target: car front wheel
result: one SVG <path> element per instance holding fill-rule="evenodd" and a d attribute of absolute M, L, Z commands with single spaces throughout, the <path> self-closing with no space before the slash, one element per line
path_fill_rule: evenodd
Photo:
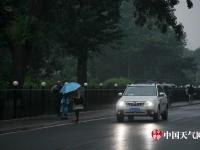
<path fill-rule="evenodd" d="M 166 108 L 166 109 L 162 115 L 161 115 L 163 120 L 168 120 L 168 108 Z"/>
<path fill-rule="evenodd" d="M 134 120 L 134 116 L 128 116 L 128 121 L 130 121 L 130 122 Z"/>
<path fill-rule="evenodd" d="M 124 116 L 122 115 L 118 115 L 116 116 L 117 122 L 123 122 L 124 120 Z"/>
<path fill-rule="evenodd" d="M 154 113 L 153 120 L 155 121 L 159 121 L 160 117 L 160 108 L 158 107 L 157 113 Z"/>

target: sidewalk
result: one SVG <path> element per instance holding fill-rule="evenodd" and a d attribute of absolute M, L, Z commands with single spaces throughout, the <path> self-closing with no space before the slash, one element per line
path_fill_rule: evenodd
<path fill-rule="evenodd" d="M 53 126 L 59 125 L 62 124 L 74 123 L 75 116 L 74 113 L 70 113 L 68 119 L 69 120 L 62 120 L 56 115 L 45 115 L 36 117 L 26 118 L 17 119 L 7 120 L 0 120 L 0 134 L 12 132 L 27 130 L 38 128 Z M 113 105 L 109 105 L 109 108 L 107 108 L 99 110 L 89 111 L 81 112 L 80 115 L 80 121 L 95 119 L 100 118 L 104 118 L 113 117 L 115 113 L 115 106 Z M 200 104 L 200 100 L 194 100 L 191 105 L 187 102 L 180 102 L 172 103 L 170 107 L 170 108 L 183 107 L 183 106 Z"/>
<path fill-rule="evenodd" d="M 68 120 L 64 119 L 59 119 L 61 118 L 56 115 L 46 115 L 28 118 L 23 118 L 7 120 L 0 120 L 0 134 L 12 132 L 27 130 L 38 128 L 53 126 L 64 124 L 75 123 L 75 114 L 73 113 L 69 113 L 68 116 Z M 109 110 L 107 107 L 106 109 L 90 111 L 80 112 L 80 121 L 88 120 L 106 117 L 110 117 L 114 116 L 114 114 L 115 110 L 114 105 L 110 106 Z"/>
<path fill-rule="evenodd" d="M 172 103 L 170 107 L 172 108 L 177 107 L 181 107 L 185 106 L 192 105 L 200 104 L 200 100 L 193 100 L 192 103 L 188 104 L 190 103 L 185 101 L 183 102 L 178 102 Z"/>

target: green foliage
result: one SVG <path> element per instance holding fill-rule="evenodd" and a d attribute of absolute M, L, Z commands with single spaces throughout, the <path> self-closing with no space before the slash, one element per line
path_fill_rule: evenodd
<path fill-rule="evenodd" d="M 133 82 L 126 78 L 122 77 L 118 78 L 112 78 L 107 80 L 103 82 L 103 85 L 107 87 L 114 87 L 114 84 L 117 83 L 119 87 L 120 86 L 126 86 L 128 84 L 134 83 Z"/>
<path fill-rule="evenodd" d="M 26 76 L 25 81 L 23 87 L 23 88 L 27 89 L 31 88 L 36 89 L 41 89 L 41 82 L 46 82 L 46 87 L 44 88 L 49 89 L 54 85 L 55 85 L 57 80 L 52 79 L 48 78 L 44 79 L 40 78 L 41 79 L 36 79 L 31 76 L 31 74 L 27 75 Z"/>
<path fill-rule="evenodd" d="M 34 17 L 30 17 L 26 15 L 18 15 L 20 16 L 16 16 L 16 18 L 12 21 L 11 26 L 10 25 L 7 29 L 7 34 L 10 39 L 10 40 L 15 41 L 15 44 L 19 45 L 23 45 L 25 44 L 27 40 L 31 40 L 34 34 L 32 30 L 32 27 L 36 19 Z"/>
<path fill-rule="evenodd" d="M 197 70 L 195 74 L 194 73 L 192 74 L 196 77 L 194 77 L 197 84 L 199 85 L 200 83 L 200 48 L 197 48 L 194 52 L 189 55 L 192 57 L 194 57 L 194 60 L 197 65 Z"/>
<path fill-rule="evenodd" d="M 12 61 L 11 60 L 11 56 L 10 52 L 9 52 L 7 47 L 8 47 L 7 43 L 4 38 L 4 36 L 1 32 L 0 35 L 0 42 L 1 40 L 0 45 L 0 88 L 1 88 L 5 87 L 4 88 L 8 87 L 11 71 L 11 69 L 10 71 Z"/>
<path fill-rule="evenodd" d="M 54 2 L 54 6 L 52 13 L 55 18 L 53 23 L 54 27 L 53 28 L 57 29 L 58 41 L 61 45 L 67 49 L 65 50 L 69 52 L 75 56 L 80 55 L 81 52 L 85 50 L 91 51 L 95 51 L 99 50 L 98 48 L 99 44 L 103 44 L 105 43 L 112 42 L 114 39 L 119 38 L 119 28 L 117 24 L 119 17 L 119 12 L 120 0 L 105 0 L 101 1 L 95 0 L 84 1 L 74 0 L 61 0 Z"/>
<path fill-rule="evenodd" d="M 40 82 L 37 80 L 31 77 L 31 75 L 27 75 L 24 82 L 23 88 L 27 89 L 32 88 L 39 88 L 40 86 Z"/>
<path fill-rule="evenodd" d="M 192 73 L 195 69 L 195 64 L 192 59 L 185 55 L 184 41 L 178 41 L 175 34 L 173 30 L 169 29 L 167 33 L 164 34 L 160 33 L 159 29 L 155 27 L 150 30 L 146 27 L 139 27 L 134 25 L 134 20 L 132 20 L 133 16 L 132 17 L 133 8 L 129 2 L 123 2 L 121 9 L 121 25 L 124 35 L 121 42 L 121 47 L 118 49 L 111 49 L 104 46 L 104 54 L 97 56 L 90 60 L 90 78 L 100 79 L 100 81 L 105 80 L 114 76 L 121 76 L 139 82 L 145 82 L 149 80 L 169 82 L 182 83 L 187 82 L 194 79 L 187 75 L 188 72 Z"/>
<path fill-rule="evenodd" d="M 149 28 L 151 29 L 152 26 L 156 26 L 164 33 L 166 33 L 168 30 L 168 26 L 170 26 L 174 29 L 176 37 L 180 40 L 185 40 L 185 34 L 183 30 L 183 26 L 180 22 L 178 25 L 177 20 L 177 18 L 174 13 L 175 11 L 175 7 L 179 2 L 179 0 L 134 0 L 130 0 L 132 1 L 135 8 L 134 15 L 135 19 L 136 18 L 135 22 L 136 24 L 141 26 L 148 25 Z M 192 0 L 187 0 L 188 8 L 192 8 L 193 4 L 191 1 Z"/>
<path fill-rule="evenodd" d="M 0 89 L 7 89 L 9 86 L 9 82 L 5 80 L 0 80 Z"/>
<path fill-rule="evenodd" d="M 182 82 L 195 77 L 188 77 L 186 74 L 194 73 L 195 65 L 192 58 L 188 58 L 183 54 L 185 41 L 184 40 L 185 36 L 181 24 L 177 24 L 174 14 L 174 6 L 180 1 L 176 0 L 161 1 L 149 0 L 126 0 L 121 4 L 122 0 L 91 0 L 87 1 L 79 0 L 48 0 L 50 1 L 31 0 L 27 1 L 23 0 L 16 1 L 12 0 L 5 0 L 0 3 L 0 62 L 1 73 L 0 78 L 1 84 L 7 86 L 8 82 L 11 78 L 12 51 L 15 50 L 15 46 L 20 46 L 16 48 L 24 48 L 23 53 L 23 58 L 30 58 L 23 67 L 26 72 L 24 87 L 40 87 L 40 81 L 47 81 L 49 86 L 54 84 L 55 80 L 72 81 L 76 81 L 77 62 L 75 59 L 83 59 L 85 63 L 89 57 L 89 69 L 85 68 L 85 74 L 89 76 L 89 81 L 94 85 L 102 81 L 115 77 L 124 77 L 131 80 L 150 80 L 173 79 L 174 82 Z M 187 0 L 188 8 L 192 7 L 191 1 Z M 144 28 L 135 26 L 134 23 L 144 27 Z M 176 41 L 177 36 L 182 41 Z M 101 52 L 101 55 L 97 55 L 96 52 Z M 165 35 L 161 34 L 159 28 Z M 116 82 L 122 80 L 117 78 Z M 198 57 L 195 62 L 198 63 Z M 86 56 L 82 57 L 85 52 Z"/>

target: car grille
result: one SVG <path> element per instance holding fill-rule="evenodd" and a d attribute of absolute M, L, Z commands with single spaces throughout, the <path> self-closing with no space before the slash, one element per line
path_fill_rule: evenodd
<path fill-rule="evenodd" d="M 144 106 L 144 102 L 126 102 L 126 105 L 129 106 Z"/>

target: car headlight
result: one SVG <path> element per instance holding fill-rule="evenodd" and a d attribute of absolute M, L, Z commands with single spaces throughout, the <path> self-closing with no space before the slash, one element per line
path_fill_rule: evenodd
<path fill-rule="evenodd" d="M 154 103 L 150 101 L 148 101 L 145 103 L 147 104 L 145 105 L 150 107 L 154 105 Z"/>
<path fill-rule="evenodd" d="M 123 101 L 119 101 L 117 104 L 118 107 L 124 107 L 125 106 L 125 102 Z"/>

